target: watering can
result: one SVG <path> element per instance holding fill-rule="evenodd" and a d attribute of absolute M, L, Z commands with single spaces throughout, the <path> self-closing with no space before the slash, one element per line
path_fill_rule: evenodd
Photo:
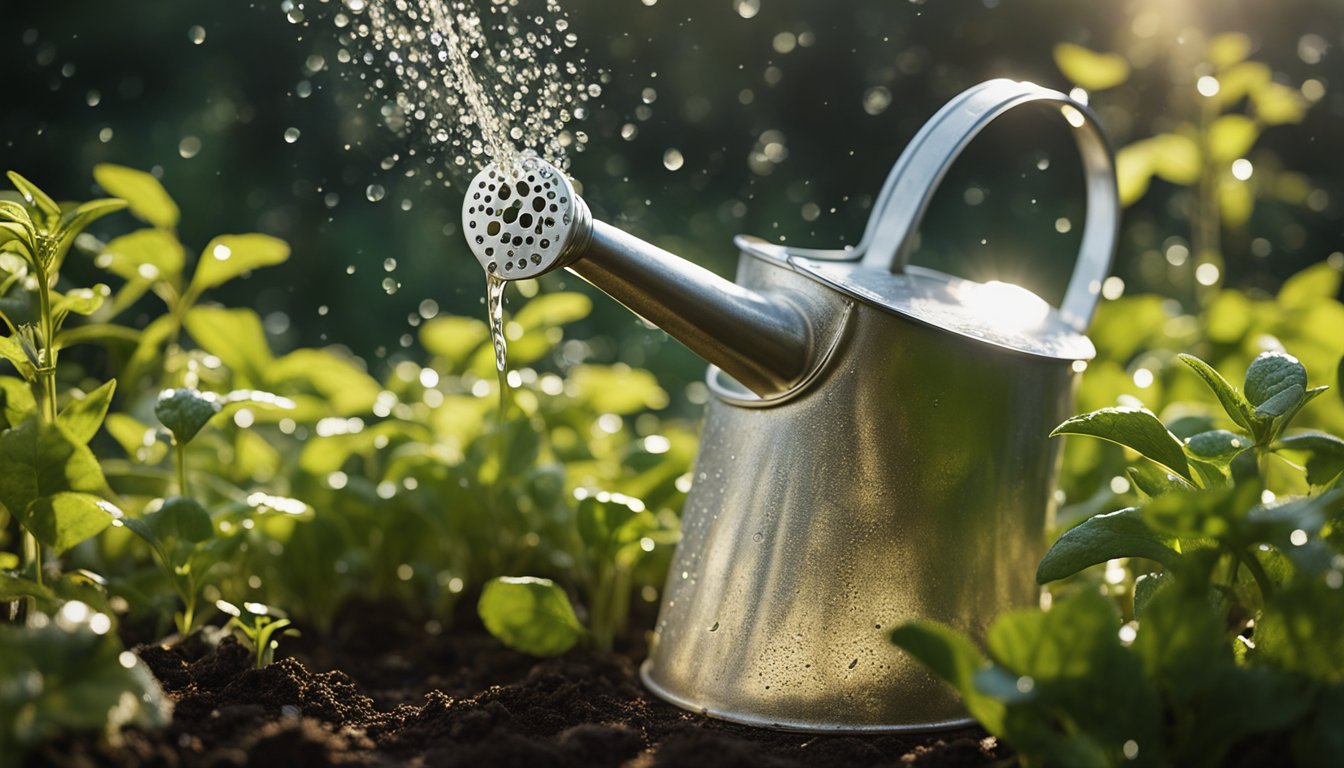
<path fill-rule="evenodd" d="M 706 377 L 711 393 L 677 547 L 642 677 L 648 689 L 683 708 L 746 724 L 802 731 L 877 732 L 933 730 L 969 723 L 955 694 L 887 639 L 892 628 L 911 619 L 935 620 L 979 639 L 998 612 L 1037 603 L 1034 567 L 1042 554 L 1059 455 L 1048 432 L 1070 415 L 1077 376 L 1096 351 L 1084 334 L 1114 251 L 1119 209 L 1111 150 L 1089 109 L 1064 94 L 1021 81 L 991 80 L 954 98 L 924 126 L 890 171 L 859 246 L 839 251 L 805 250 L 739 236 L 740 262 L 734 283 L 594 219 L 562 172 L 532 155 L 512 169 L 489 166 L 472 181 L 464 205 L 464 232 L 486 271 L 505 280 L 529 278 L 564 266 L 671 334 L 711 364 Z M 1014 284 L 971 282 L 907 263 L 917 226 L 942 177 L 963 148 L 993 119 L 1022 105 L 1044 105 L 1068 122 L 1081 154 L 1087 199 L 1080 251 L 1064 296 L 1057 308 Z"/>

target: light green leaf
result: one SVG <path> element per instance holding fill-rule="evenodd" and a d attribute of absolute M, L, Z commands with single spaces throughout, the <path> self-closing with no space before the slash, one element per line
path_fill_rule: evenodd
<path fill-rule="evenodd" d="M 487 324 L 479 319 L 464 317 L 441 315 L 426 322 L 422 327 L 420 333 L 420 342 L 430 354 L 440 357 L 453 364 L 455 368 L 459 368 L 469 361 L 476 350 L 483 344 L 488 343 L 490 335 Z"/>
<path fill-rule="evenodd" d="M 1219 116 L 1209 128 L 1208 141 L 1211 160 L 1215 162 L 1227 162 L 1244 157 L 1259 136 L 1259 129 L 1255 121 L 1243 115 L 1233 113 Z"/>
<path fill-rule="evenodd" d="M 256 268 L 282 263 L 289 257 L 290 248 L 284 241 L 262 234 L 221 235 L 210 242 L 203 251 L 197 264 L 195 273 L 187 293 L 191 296 L 197 296 L 206 290 L 224 283 Z"/>
<path fill-rule="evenodd" d="M 488 631 L 507 646 L 535 656 L 557 656 L 571 649 L 585 634 L 563 589 L 548 579 L 529 577 L 499 577 L 485 584 L 478 606 L 478 613 Z"/>
<path fill-rule="evenodd" d="M 4 418 L 0 426 L 6 429 L 10 427 L 19 425 L 36 412 L 36 402 L 30 386 L 27 382 L 17 378 L 6 376 L 0 376 L 0 417 Z"/>
<path fill-rule="evenodd" d="M 171 431 L 179 444 L 189 443 L 199 431 L 221 408 L 219 398 L 213 393 L 184 388 L 165 390 L 161 393 L 155 407 L 155 413 L 160 422 Z"/>
<path fill-rule="evenodd" d="M 1225 225 L 1231 228 L 1241 228 L 1249 221 L 1255 205 L 1254 188 L 1250 182 L 1237 179 L 1229 174 L 1221 177 L 1218 184 L 1218 200 L 1221 215 Z"/>
<path fill-rule="evenodd" d="M 1253 447 L 1253 441 L 1248 437 L 1225 430 L 1211 430 L 1190 437 L 1186 442 L 1186 449 L 1191 456 L 1221 466 L 1225 466 L 1241 453 Z"/>
<path fill-rule="evenodd" d="M 599 413 L 629 414 L 646 408 L 657 409 L 665 407 L 668 403 L 668 396 L 651 373 L 641 369 L 633 369 L 623 364 L 610 366 L 588 365 L 574 366 L 568 379 L 573 386 L 575 400 L 585 404 Z"/>
<path fill-rule="evenodd" d="M 1300 122 L 1305 115 L 1307 105 L 1305 99 L 1297 89 L 1274 82 L 1264 82 L 1251 89 L 1249 93 L 1258 119 L 1268 125 L 1276 125 Z"/>
<path fill-rule="evenodd" d="M 76 314 L 87 316 L 98 310 L 110 294 L 110 289 L 105 284 L 98 284 L 91 288 L 80 288 L 74 289 L 62 295 L 53 292 L 53 304 L 52 309 L 53 315 L 72 312 Z"/>
<path fill-rule="evenodd" d="M 62 552 L 97 534 L 112 524 L 114 518 L 121 513 L 109 502 L 91 493 L 72 492 L 59 492 L 36 499 L 19 515 L 20 522 L 40 541 L 58 552 Z"/>
<path fill-rule="evenodd" d="M 1236 104 L 1254 90 L 1271 81 L 1271 72 L 1268 66 L 1260 62 L 1252 61 L 1244 61 L 1230 67 L 1218 75 L 1219 87 L 1217 98 L 1220 105 L 1226 107 Z"/>
<path fill-rule="evenodd" d="M 375 379 L 366 372 L 356 360 L 333 350 L 304 348 L 296 350 L 270 363 L 265 370 L 266 385 L 270 388 L 290 394 L 309 393 L 319 395 L 326 403 L 328 413 L 346 416 L 367 414 L 372 408 L 383 389 Z"/>
<path fill-rule="evenodd" d="M 1213 368 L 1195 356 L 1187 354 L 1179 354 L 1177 358 L 1193 369 L 1205 382 L 1214 393 L 1230 418 L 1236 423 L 1246 429 L 1251 430 L 1256 421 L 1253 407 L 1241 393 L 1233 387 Z"/>
<path fill-rule="evenodd" d="M 111 403 L 116 384 L 115 380 L 110 380 L 81 399 L 70 402 L 58 416 L 58 421 L 72 437 L 82 443 L 87 444 L 97 432 L 103 422 Z"/>
<path fill-rule="evenodd" d="M 519 310 L 513 314 L 512 321 L 518 323 L 526 332 L 542 328 L 561 326 L 587 317 L 592 308 L 592 303 L 588 296 L 575 292 L 557 292 L 543 294 L 531 299 Z"/>
<path fill-rule="evenodd" d="M 185 327 L 200 347 L 218 357 L 237 377 L 236 385 L 261 387 L 265 385 L 272 357 L 261 321 L 255 312 L 246 308 L 228 309 L 212 307 L 194 307 L 186 314 Z"/>
<path fill-rule="evenodd" d="M 97 265 L 128 281 L 137 282 L 150 282 L 161 279 L 173 281 L 179 278 L 184 267 L 185 255 L 183 246 L 171 232 L 157 229 L 141 229 L 110 241 L 94 261 Z"/>
<path fill-rule="evenodd" d="M 100 199 L 83 203 L 62 215 L 61 225 L 63 233 L 62 240 L 66 247 L 82 231 L 95 221 L 111 213 L 125 209 L 128 205 L 121 199 Z"/>
<path fill-rule="evenodd" d="M 1116 54 L 1095 52 L 1079 45 L 1068 43 L 1061 43 L 1054 47 L 1054 59 L 1061 72 L 1076 85 L 1090 91 L 1098 91 L 1114 87 L 1123 83 L 1128 78 L 1130 71 L 1129 63 L 1122 57 Z"/>
<path fill-rule="evenodd" d="M 1239 63 L 1249 55 L 1251 47 L 1251 41 L 1247 35 L 1240 33 L 1226 33 L 1215 36 L 1208 44 L 1207 51 L 1208 59 L 1217 69 L 1224 69 Z"/>
<path fill-rule="evenodd" d="M 1174 542 L 1173 537 L 1155 532 L 1144 523 L 1141 511 L 1135 507 L 1095 516 L 1064 533 L 1051 547 L 1039 565 L 1036 575 L 1037 582 L 1041 584 L 1066 578 L 1088 567 L 1113 559 L 1127 557 L 1141 557 L 1156 561 L 1170 569 L 1182 556 L 1171 547 Z"/>
<path fill-rule="evenodd" d="M 1180 185 L 1191 185 L 1199 180 L 1202 169 L 1203 159 L 1199 146 L 1190 136 L 1179 133 L 1165 133 L 1153 137 L 1147 140 L 1153 173 L 1169 182 Z"/>
<path fill-rule="evenodd" d="M 22 515 L 36 500 L 64 492 L 99 494 L 104 488 L 105 482 L 97 460 L 87 447 L 73 438 L 60 426 L 41 424 L 34 418 L 0 434 L 0 463 L 5 469 L 0 475 L 0 503 L 13 515 Z"/>
<path fill-rule="evenodd" d="M 1306 393 L 1307 374 L 1305 368 L 1295 357 L 1283 352 L 1266 352 L 1259 355 L 1248 368 L 1244 384 L 1247 401 L 1256 408 L 1257 415 L 1272 417 L 1280 416 L 1297 406 Z"/>
<path fill-rule="evenodd" d="M 89 323 L 69 329 L 62 329 L 57 336 L 57 349 L 63 349 L 85 343 L 100 343 L 110 347 L 116 345 L 137 345 L 141 337 L 141 331 L 123 326 L 106 323 Z"/>
<path fill-rule="evenodd" d="M 27 381 L 34 381 L 36 377 L 34 365 L 16 336 L 2 336 L 0 340 L 0 360 L 5 360 L 11 363 L 19 374 Z"/>
<path fill-rule="evenodd" d="M 56 202 L 35 185 L 16 172 L 10 170 L 7 175 L 12 184 L 29 204 L 35 207 L 47 216 L 59 216 L 61 212 L 60 207 Z"/>
<path fill-rule="evenodd" d="M 156 464 L 162 460 L 168 451 L 168 446 L 158 439 L 158 431 L 123 413 L 112 413 L 106 417 L 106 429 L 131 458 L 138 462 L 146 464 Z"/>
<path fill-rule="evenodd" d="M 890 641 L 912 656 L 957 691 L 970 714 L 992 734 L 1003 735 L 1006 709 L 1002 702 L 981 691 L 975 684 L 976 674 L 989 666 L 989 662 L 971 641 L 946 626 L 934 622 L 922 621 L 903 624 L 892 631 Z"/>
<path fill-rule="evenodd" d="M 1090 435 L 1128 447 L 1187 480 L 1193 479 L 1181 442 L 1171 434 L 1156 416 L 1146 409 L 1126 408 L 1107 408 L 1068 419 L 1052 432 L 1051 436 L 1066 434 Z"/>
<path fill-rule="evenodd" d="M 158 228 L 173 229 L 179 221 L 179 209 L 157 178 L 143 171 L 112 164 L 100 164 L 94 167 L 94 177 L 98 184 L 111 195 L 123 199 L 129 204 L 132 214 Z"/>
<path fill-rule="evenodd" d="M 1287 279 L 1279 291 L 1276 301 L 1282 307 L 1289 310 L 1307 310 L 1319 304 L 1332 300 L 1339 292 L 1341 284 L 1341 270 L 1327 261 L 1323 261 L 1298 272 Z"/>
<path fill-rule="evenodd" d="M 1147 146 L 1142 142 L 1136 142 L 1119 150 L 1116 156 L 1116 168 L 1118 191 L 1122 206 L 1128 206 L 1141 199 L 1149 188 L 1153 172 L 1151 156 Z"/>
<path fill-rule="evenodd" d="M 1274 446 L 1274 450 L 1299 450 L 1309 452 L 1309 457 L 1306 463 L 1306 479 L 1310 485 L 1324 486 L 1344 472 L 1344 439 L 1327 433 L 1312 432 L 1285 437 L 1279 440 Z"/>

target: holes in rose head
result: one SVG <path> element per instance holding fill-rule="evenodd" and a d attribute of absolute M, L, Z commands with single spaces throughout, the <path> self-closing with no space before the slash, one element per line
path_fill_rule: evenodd
<path fill-rule="evenodd" d="M 497 263 L 492 261 L 488 265 L 487 269 L 491 272 L 496 272 L 498 268 Z"/>
<path fill-rule="evenodd" d="M 531 256 L 531 260 L 534 265 L 539 265 L 541 262 L 541 256 L 538 254 L 534 254 Z"/>
<path fill-rule="evenodd" d="M 506 209 L 502 212 L 501 217 L 506 224 L 512 224 L 518 218 L 521 207 L 520 202 L 515 202 L 515 204 Z"/>
<path fill-rule="evenodd" d="M 516 189 L 520 196 L 526 196 L 530 191 L 530 187 L 525 181 L 519 180 L 516 185 Z"/>
<path fill-rule="evenodd" d="M 533 216 L 529 213 L 524 213 L 518 218 L 518 222 L 521 227 L 527 228 L 532 226 L 533 220 Z"/>
<path fill-rule="evenodd" d="M 523 242 L 523 238 L 520 236 L 515 236 L 512 241 L 514 246 L 520 246 Z"/>
<path fill-rule="evenodd" d="M 479 244 L 483 244 L 484 242 L 484 237 L 479 235 L 476 238 L 476 243 Z"/>
<path fill-rule="evenodd" d="M 543 211 L 546 205 L 545 201 L 542 197 L 538 196 L 532 199 L 532 207 L 535 212 L 539 212 Z"/>
<path fill-rule="evenodd" d="M 494 248 L 492 247 L 489 247 L 485 248 L 485 254 L 488 256 L 493 256 L 494 254 Z"/>
<path fill-rule="evenodd" d="M 547 217 L 545 220 L 545 225 L 548 227 L 555 227 L 555 219 L 552 217 Z"/>
<path fill-rule="evenodd" d="M 549 207 L 550 212 L 554 213 L 559 211 L 558 210 L 558 206 L 556 204 L 552 203 Z"/>
<path fill-rule="evenodd" d="M 506 262 L 505 269 L 506 271 L 510 271 L 512 270 L 514 265 L 512 261 Z"/>
<path fill-rule="evenodd" d="M 498 191 L 498 194 L 501 200 L 506 200 L 512 195 L 512 191 L 508 184 L 501 184 Z"/>
<path fill-rule="evenodd" d="M 542 239 L 540 242 L 540 246 L 544 249 L 550 247 L 550 243 L 549 239 Z"/>
<path fill-rule="evenodd" d="M 491 236 L 497 235 L 501 229 L 501 225 L 499 221 L 495 220 L 491 220 L 487 225 L 486 231 Z"/>

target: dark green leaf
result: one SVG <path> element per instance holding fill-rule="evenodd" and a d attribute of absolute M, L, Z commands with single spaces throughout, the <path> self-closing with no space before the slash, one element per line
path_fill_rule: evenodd
<path fill-rule="evenodd" d="M 58 421 L 70 435 L 80 442 L 86 444 L 91 440 L 101 426 L 111 403 L 116 384 L 115 380 L 110 380 L 81 399 L 70 402 L 58 417 Z"/>
<path fill-rule="evenodd" d="M 210 540 L 214 534 L 214 527 L 209 513 L 195 500 L 180 496 L 173 496 L 164 500 L 157 510 L 147 513 L 143 519 L 153 529 L 156 539 L 178 539 L 192 543 Z"/>
<path fill-rule="evenodd" d="M 1238 454 L 1253 447 L 1253 441 L 1245 436 L 1225 430 L 1212 430 L 1195 435 L 1186 441 L 1186 448 L 1191 456 L 1225 467 Z"/>
<path fill-rule="evenodd" d="M 94 177 L 98 184 L 111 195 L 123 199 L 129 204 L 132 214 L 156 227 L 164 229 L 172 229 L 177 225 L 180 214 L 179 209 L 157 178 L 145 172 L 113 164 L 99 164 L 94 167 Z"/>
<path fill-rule="evenodd" d="M 989 662 L 971 641 L 947 627 L 933 622 L 922 621 L 908 623 L 894 629 L 890 635 L 891 642 L 909 654 L 956 690 L 970 714 L 990 732 L 999 735 L 1004 733 L 1005 705 L 994 697 L 981 691 L 975 684 L 975 676 L 981 670 L 989 666 Z"/>
<path fill-rule="evenodd" d="M 1135 579 L 1134 587 L 1133 610 L 1135 616 L 1141 620 L 1144 611 L 1148 603 L 1157 592 L 1172 581 L 1172 577 L 1167 572 L 1158 572 L 1141 575 Z"/>
<path fill-rule="evenodd" d="M 55 595 L 49 588 L 30 579 L 23 577 L 0 572 L 0 602 L 8 602 L 30 597 L 43 601 L 49 601 L 54 599 Z M 0 743 L 4 743 L 1 738 Z"/>
<path fill-rule="evenodd" d="M 1113 559 L 1125 557 L 1141 557 L 1157 561 L 1169 569 L 1182 557 L 1170 546 L 1174 540 L 1169 536 L 1155 532 L 1144 523 L 1142 512 L 1137 508 L 1129 508 L 1115 512 L 1090 518 L 1062 535 L 1048 551 L 1038 567 L 1036 578 L 1042 584 L 1068 577 L 1088 567 Z"/>
<path fill-rule="evenodd" d="M 1142 508 L 1142 518 L 1151 528 L 1179 538 L 1190 538 L 1219 537 L 1227 535 L 1230 529 L 1229 521 L 1238 505 L 1235 497 L 1252 504 L 1257 494 L 1252 495 L 1253 487 L 1246 485 L 1235 490 L 1226 488 L 1170 492 L 1152 500 Z"/>
<path fill-rule="evenodd" d="M 93 494 L 78 492 L 58 492 L 37 498 L 18 515 L 20 522 L 40 541 L 60 553 L 106 529 L 120 513 L 111 503 Z"/>
<path fill-rule="evenodd" d="M 178 442 L 184 444 L 190 442 L 204 425 L 221 409 L 218 397 L 212 393 L 183 388 L 162 391 L 155 407 L 155 413 L 160 422 L 171 431 Z"/>
<path fill-rule="evenodd" d="M 1177 357 L 1200 375 L 1219 400 L 1225 411 L 1233 421 L 1247 430 L 1251 430 L 1255 422 L 1254 410 L 1244 396 L 1233 387 L 1214 369 L 1206 363 L 1193 355 L 1181 354 Z"/>
<path fill-rule="evenodd" d="M 1318 692 L 1311 715 L 1305 725 L 1297 731 L 1293 746 L 1293 754 L 1296 764 L 1310 768 L 1329 768 L 1337 765 L 1339 756 L 1344 754 L 1344 728 L 1340 728 L 1340 723 L 1344 721 L 1344 684 L 1337 684 Z"/>
<path fill-rule="evenodd" d="M 1329 587 L 1323 578 L 1317 577 L 1276 593 L 1272 601 L 1268 601 L 1255 628 L 1255 660 L 1266 664 L 1302 674 L 1333 684 L 1344 682 L 1344 601 L 1339 590 Z"/>
<path fill-rule="evenodd" d="M 1146 498 L 1150 498 L 1158 496 L 1169 491 L 1187 489 L 1192 487 L 1189 482 L 1150 463 L 1126 467 L 1125 472 L 1132 485 Z"/>
<path fill-rule="evenodd" d="M 1054 430 L 1050 435 L 1073 434 L 1093 436 L 1123 445 L 1188 480 L 1193 480 L 1181 442 L 1171 434 L 1156 416 L 1146 409 L 1126 408 L 1106 408 L 1069 419 Z"/>
<path fill-rule="evenodd" d="M 1305 367 L 1294 357 L 1282 352 L 1265 352 L 1258 356 L 1248 368 L 1245 380 L 1245 391 L 1248 402 L 1255 407 L 1258 414 L 1271 417 L 1282 415 L 1298 404 L 1306 392 L 1307 376 Z"/>
<path fill-rule="evenodd" d="M 290 248 L 284 241 L 263 234 L 245 234 L 218 236 L 208 244 L 199 259 L 188 293 L 192 296 L 198 296 L 204 291 L 224 283 L 256 268 L 282 263 L 289 257 Z"/>
<path fill-rule="evenodd" d="M 557 656 L 571 649 L 585 634 L 563 589 L 550 580 L 530 577 L 499 577 L 485 584 L 478 606 L 479 617 L 492 635 L 511 648 L 536 656 Z"/>
<path fill-rule="evenodd" d="M 40 424 L 35 418 L 0 434 L 0 463 L 5 469 L 0 475 L 0 503 L 14 515 L 23 515 L 30 505 L 39 499 L 63 492 L 98 494 L 104 489 L 105 483 L 98 462 L 86 446 L 76 440 L 58 426 Z"/>
<path fill-rule="evenodd" d="M 1274 450 L 1285 450 L 1304 451 L 1310 454 L 1306 464 L 1308 482 L 1313 485 L 1326 485 L 1344 470 L 1344 440 L 1327 433 L 1313 432 L 1284 437 L 1275 444 Z"/>

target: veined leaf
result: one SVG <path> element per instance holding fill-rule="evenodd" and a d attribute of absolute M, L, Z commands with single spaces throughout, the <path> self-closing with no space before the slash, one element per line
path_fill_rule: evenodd
<path fill-rule="evenodd" d="M 1179 354 L 1177 358 L 1189 366 L 1204 379 L 1206 383 L 1214 393 L 1231 419 L 1239 425 L 1248 430 L 1252 430 L 1255 423 L 1254 409 L 1242 394 L 1230 385 L 1216 370 L 1200 359 L 1188 354 Z"/>
<path fill-rule="evenodd" d="M 1089 91 L 1098 91 L 1114 87 L 1123 83 L 1128 78 L 1130 71 L 1129 63 L 1121 56 L 1111 53 L 1099 53 L 1078 45 L 1069 43 L 1061 43 L 1054 48 L 1054 59 L 1061 72 L 1074 84 Z"/>
<path fill-rule="evenodd" d="M 0 427 L 7 428 L 21 424 L 36 412 L 36 402 L 30 386 L 26 381 L 8 376 L 0 376 L 0 417 L 5 421 Z"/>
<path fill-rule="evenodd" d="M 87 316 L 98 310 L 110 294 L 110 289 L 105 284 L 98 284 L 90 288 L 80 288 L 74 289 L 62 295 L 53 293 L 53 304 L 52 309 L 53 315 L 72 312 L 76 314 Z"/>
<path fill-rule="evenodd" d="M 22 424 L 0 434 L 0 463 L 5 469 L 0 475 L 0 503 L 14 515 L 24 515 L 36 500 L 65 492 L 99 494 L 104 490 L 105 483 L 98 461 L 86 446 L 74 439 L 61 426 L 41 424 L 33 417 Z"/>
<path fill-rule="evenodd" d="M 98 184 L 110 194 L 126 201 L 134 215 L 156 227 L 170 230 L 177 225 L 180 213 L 177 206 L 156 177 L 142 171 L 113 164 L 101 164 L 94 167 L 94 177 Z"/>
<path fill-rule="evenodd" d="M 1240 453 L 1253 447 L 1253 439 L 1225 430 L 1211 430 L 1190 437 L 1186 442 L 1186 450 L 1193 457 L 1219 465 L 1225 466 Z"/>
<path fill-rule="evenodd" d="M 70 435 L 80 442 L 86 444 L 91 440 L 101 426 L 111 403 L 116 384 L 115 380 L 110 380 L 81 399 L 72 401 L 58 416 L 58 423 L 65 428 Z"/>
<path fill-rule="evenodd" d="M 120 513 L 114 505 L 94 494 L 70 491 L 56 493 L 35 499 L 19 516 L 20 523 L 40 541 L 60 553 L 106 529 Z"/>
<path fill-rule="evenodd" d="M 100 199 L 83 203 L 71 210 L 64 213 L 61 220 L 62 233 L 62 241 L 67 248 L 77 235 L 99 218 L 126 208 L 126 202 L 119 199 Z"/>
<path fill-rule="evenodd" d="M 530 577 L 499 577 L 485 584 L 478 606 L 478 613 L 488 631 L 507 646 L 537 656 L 557 656 L 571 649 L 585 634 L 563 589 L 550 580 Z"/>
<path fill-rule="evenodd" d="M 177 442 L 183 444 L 190 442 L 204 425 L 222 408 L 218 398 L 215 394 L 186 388 L 164 390 L 160 395 L 155 408 L 156 417 L 172 432 Z"/>
<path fill-rule="evenodd" d="M 1144 523 L 1142 513 L 1138 508 L 1130 508 L 1093 517 L 1064 533 L 1052 546 L 1039 565 L 1036 576 L 1037 582 L 1043 584 L 1068 577 L 1088 567 L 1113 559 L 1125 557 L 1141 557 L 1156 561 L 1170 569 L 1182 556 L 1170 546 L 1175 542 L 1171 536 L 1155 532 Z"/>
<path fill-rule="evenodd" d="M 1106 408 L 1069 419 L 1052 431 L 1051 436 L 1066 434 L 1087 435 L 1107 440 L 1128 447 L 1187 480 L 1193 479 L 1181 442 L 1171 434 L 1157 417 L 1146 409 L 1124 408 Z"/>
<path fill-rule="evenodd" d="M 191 297 L 198 296 L 207 289 L 217 286 L 256 268 L 282 263 L 289 257 L 290 248 L 284 241 L 263 234 L 222 235 L 211 241 L 201 254 L 188 293 Z"/>
<path fill-rule="evenodd" d="M 1245 392 L 1247 401 L 1256 408 L 1257 415 L 1271 417 L 1280 416 L 1297 406 L 1306 393 L 1307 376 L 1305 367 L 1294 357 L 1282 352 L 1265 352 L 1258 356 L 1248 368 L 1245 380 Z"/>

